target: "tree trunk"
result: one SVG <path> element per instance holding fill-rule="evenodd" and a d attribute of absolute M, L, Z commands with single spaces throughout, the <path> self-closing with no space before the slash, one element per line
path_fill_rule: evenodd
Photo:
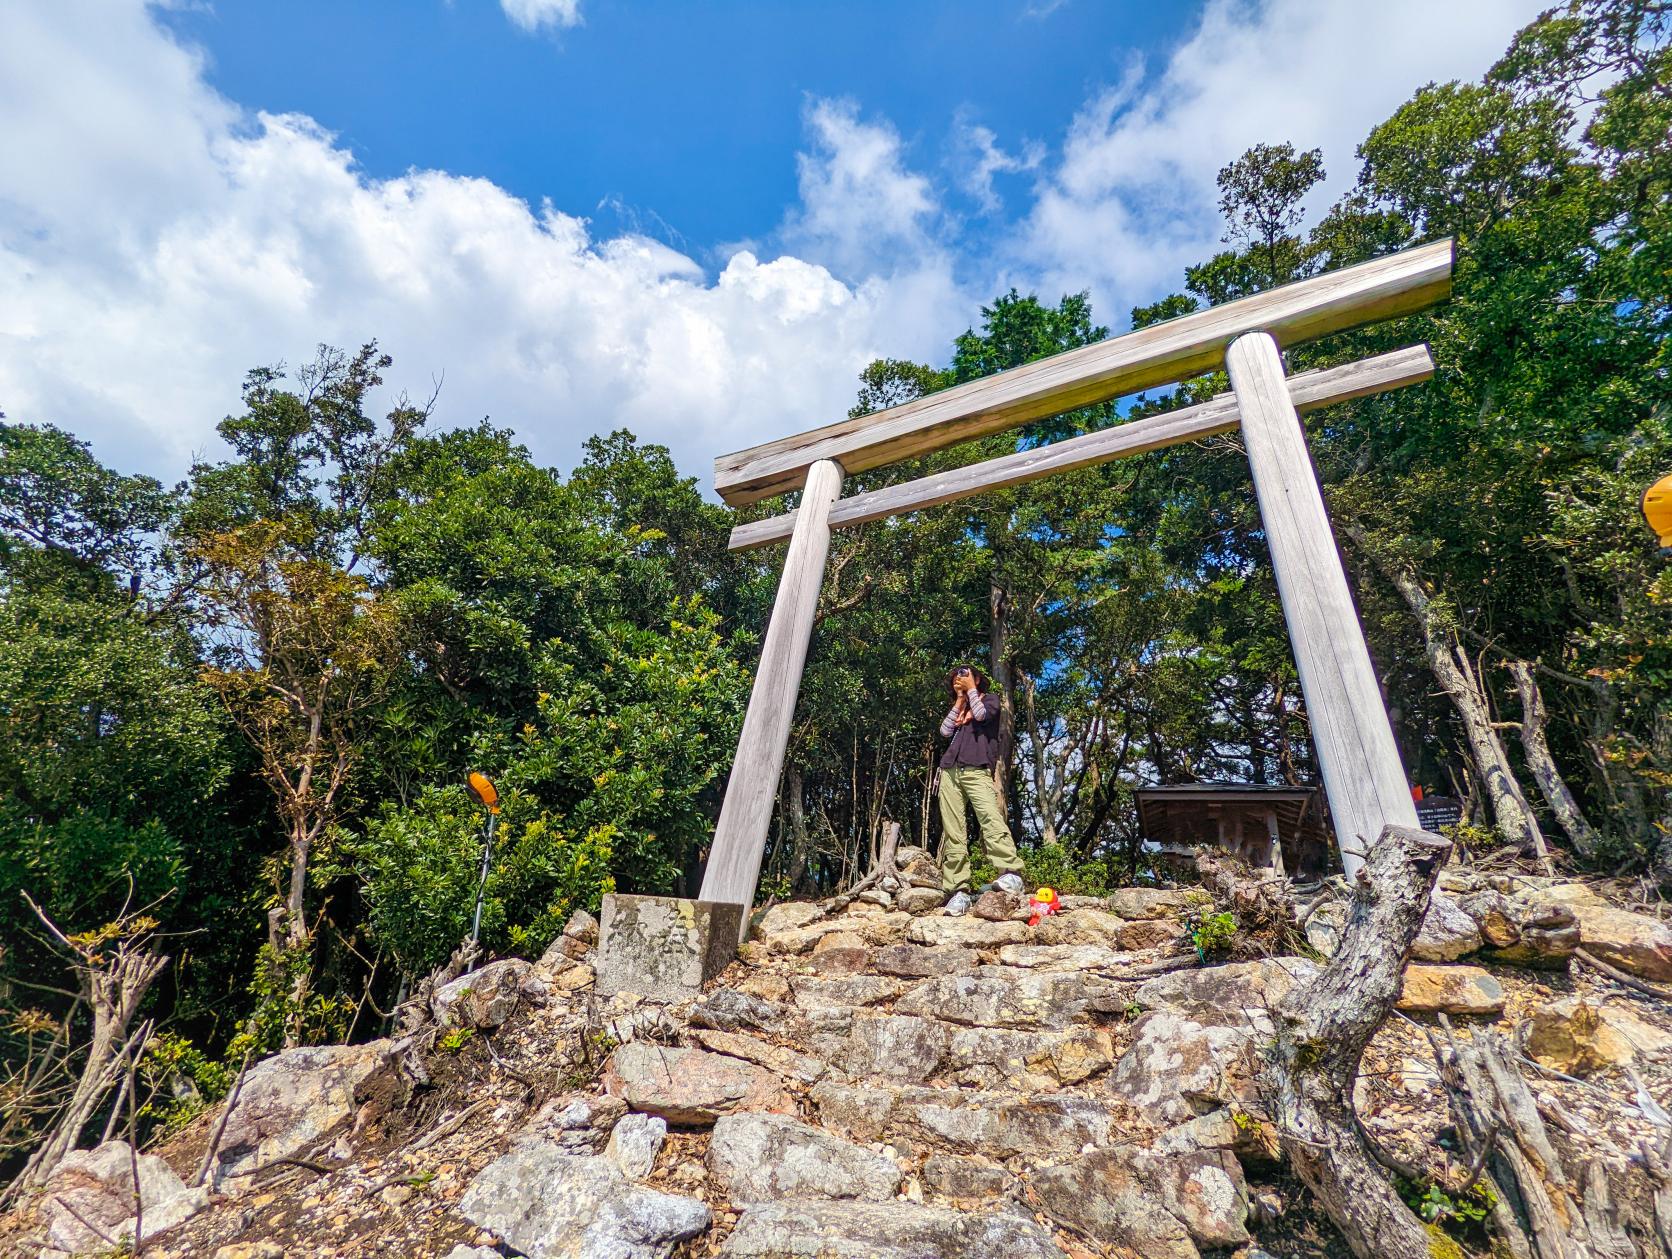
<path fill-rule="evenodd" d="M 1013 689 L 1013 674 L 1009 659 L 1009 626 L 1010 604 L 1007 592 L 994 581 L 989 588 L 990 626 L 989 654 L 994 684 L 1000 694 L 999 748 L 994 770 L 994 779 L 1002 807 L 1008 810 L 1012 795 L 1013 772 L 1012 765 L 1016 723 Z"/>
<path fill-rule="evenodd" d="M 1025 715 L 1035 804 L 1040 824 L 1040 843 L 1049 845 L 1057 842 L 1058 834 L 1056 822 L 1063 786 L 1061 770 L 1054 779 L 1050 767 L 1053 750 L 1049 739 L 1042 737 L 1036 713 L 1036 685 L 1033 677 L 1019 670 L 1014 670 L 1019 675 L 1023 711 Z"/>
<path fill-rule="evenodd" d="M 1522 708 L 1521 740 L 1527 762 L 1541 793 L 1578 854 L 1588 858 L 1595 850 L 1599 836 L 1585 817 L 1550 752 L 1545 735 L 1548 718 L 1541 693 L 1529 662 L 1516 660 L 1508 666 L 1516 684 Z"/>
<path fill-rule="evenodd" d="M 1663 883 L 1672 883 L 1672 792 L 1668 792 L 1663 798 L 1663 813 L 1657 824 L 1659 835 L 1655 856 L 1655 869 Z M 1672 714 L 1664 709 L 1657 715 L 1653 745 L 1661 767 L 1672 766 Z"/>
<path fill-rule="evenodd" d="M 306 874 L 311 848 L 311 841 L 299 819 L 290 840 L 291 867 L 286 899 L 286 942 L 289 948 L 305 947 L 307 940 L 305 905 Z"/>
<path fill-rule="evenodd" d="M 1550 863 L 1542 832 L 1519 786 L 1503 743 L 1495 729 L 1484 689 L 1473 665 L 1454 632 L 1445 624 L 1413 572 L 1389 565 L 1383 568 L 1418 622 L 1423 635 L 1428 665 L 1460 716 L 1470 754 L 1475 763 L 1497 827 L 1508 841 L 1531 850 L 1548 870 Z"/>
<path fill-rule="evenodd" d="M 789 840 L 790 850 L 787 877 L 792 896 L 805 896 L 811 893 L 810 867 L 812 848 L 804 807 L 804 783 L 801 767 L 793 761 L 786 766 L 781 788 L 783 826 Z"/>
<path fill-rule="evenodd" d="M 1431 1238 L 1423 1223 L 1406 1207 L 1363 1138 L 1352 1106 L 1352 1089 L 1364 1047 L 1391 1010 L 1401 991 L 1403 968 L 1426 911 L 1432 887 L 1451 846 L 1444 838 L 1411 828 L 1387 826 L 1373 847 L 1353 887 L 1353 898 L 1339 948 L 1318 978 L 1289 992 L 1272 1011 L 1277 1035 L 1260 1075 L 1260 1089 L 1291 1165 L 1317 1198 L 1360 1259 L 1429 1259 Z"/>

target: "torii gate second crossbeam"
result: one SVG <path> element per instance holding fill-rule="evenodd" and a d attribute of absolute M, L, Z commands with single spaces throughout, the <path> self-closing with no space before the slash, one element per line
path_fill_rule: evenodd
<path fill-rule="evenodd" d="M 827 426 L 716 459 L 716 489 L 736 506 L 799 487 L 803 495 L 796 511 L 734 528 L 732 550 L 790 541 L 700 898 L 749 906 L 753 902 L 834 527 L 854 525 L 1241 427 L 1345 871 L 1355 877 L 1369 845 L 1387 824 L 1417 826 L 1415 810 L 1307 447 L 1300 412 L 1426 380 L 1434 367 L 1423 345 L 1333 368 L 1287 377 L 1279 347 L 1424 309 L 1448 297 L 1455 256 L 1449 239 L 1320 275 L 973 381 L 888 410 Z M 1207 403 L 845 499 L 839 498 L 844 472 L 862 471 L 1222 366 L 1229 371 L 1233 390 Z"/>

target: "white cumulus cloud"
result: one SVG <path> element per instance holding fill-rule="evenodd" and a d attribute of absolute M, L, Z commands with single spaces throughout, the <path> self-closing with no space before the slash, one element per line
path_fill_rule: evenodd
<path fill-rule="evenodd" d="M 961 117 L 956 127 L 955 160 L 960 184 L 983 212 L 991 214 L 1001 209 L 1001 200 L 994 186 L 994 176 L 1001 174 L 1018 174 L 1036 170 L 1045 158 L 1045 146 L 1036 140 L 1025 141 L 1019 153 L 1009 153 L 998 145 L 996 132 L 985 126 Z"/>
<path fill-rule="evenodd" d="M 804 115 L 812 151 L 797 155 L 800 206 L 785 224 L 785 236 L 802 252 L 826 262 L 845 274 L 864 275 L 897 263 L 901 258 L 933 247 L 931 234 L 940 209 L 929 179 L 907 167 L 902 140 L 890 123 L 861 120 L 857 104 L 848 100 L 811 100 Z"/>
<path fill-rule="evenodd" d="M 544 27 L 569 28 L 581 24 L 580 0 L 500 0 L 501 6 L 508 19 L 520 28 L 529 31 L 536 31 Z"/>
<path fill-rule="evenodd" d="M 9 6 L 0 22 L 0 127 L 12 156 L 0 181 L 0 405 L 13 419 L 57 422 L 92 440 L 105 460 L 174 477 L 195 451 L 214 450 L 214 421 L 237 407 L 237 384 L 252 365 L 307 359 L 318 341 L 350 346 L 375 336 L 397 359 L 391 384 L 425 396 L 433 376 L 445 377 L 438 419 L 470 423 L 485 413 L 515 428 L 543 458 L 568 464 L 587 435 L 624 425 L 671 446 L 686 470 L 702 474 L 716 453 L 842 417 L 864 364 L 880 354 L 940 355 L 969 301 L 954 298 L 944 257 L 844 281 L 816 260 L 739 250 L 711 277 L 690 257 L 640 234 L 598 239 L 585 219 L 546 204 L 535 208 L 486 180 L 428 170 L 384 180 L 368 178 L 331 134 L 303 115 L 244 114 L 203 84 L 198 56 L 173 42 L 138 5 Z M 847 257 L 861 234 L 841 217 L 851 172 L 877 170 L 872 131 L 821 123 L 841 115 L 814 105 L 813 191 L 802 232 Z M 879 222 L 872 211 L 853 206 L 868 232 Z M 901 208 L 908 228 L 923 186 Z"/>
<path fill-rule="evenodd" d="M 1011 269 L 1058 289 L 1091 288 L 1108 316 L 1182 284 L 1182 269 L 1218 247 L 1216 171 L 1255 144 L 1291 141 L 1301 148 L 1322 147 L 1329 179 L 1312 200 L 1319 207 L 1351 185 L 1356 176 L 1355 148 L 1373 127 L 1426 82 L 1478 77 L 1505 49 L 1514 31 L 1537 15 L 1545 0 L 1257 0 L 1208 0 L 1193 31 L 1158 68 L 1129 59 L 1117 80 L 1091 96 L 1068 127 L 1059 158 L 1043 183 L 1013 247 Z"/>

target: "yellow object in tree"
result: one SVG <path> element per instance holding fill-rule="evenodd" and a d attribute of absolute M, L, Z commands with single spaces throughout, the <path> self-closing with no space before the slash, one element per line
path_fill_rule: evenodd
<path fill-rule="evenodd" d="M 1662 547 L 1672 547 L 1672 473 L 1648 487 L 1643 496 L 1641 507 L 1649 526 L 1656 534 Z"/>

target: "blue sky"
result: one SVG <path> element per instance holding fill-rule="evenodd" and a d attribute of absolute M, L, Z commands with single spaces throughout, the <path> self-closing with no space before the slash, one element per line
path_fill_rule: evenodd
<path fill-rule="evenodd" d="M 530 33 L 507 19 L 492 0 L 347 4 L 292 0 L 280 4 L 226 3 L 165 15 L 169 27 L 210 52 L 207 81 L 224 94 L 274 112 L 297 111 L 325 122 L 371 176 L 390 177 L 416 166 L 482 175 L 523 198 L 587 212 L 605 232 L 644 230 L 698 252 L 770 234 L 797 193 L 795 162 L 808 99 L 853 99 L 900 131 L 910 157 L 930 167 L 957 150 L 960 121 L 987 125 L 1009 150 L 1054 137 L 1087 97 L 1120 74 L 1125 57 L 1178 40 L 1197 11 L 1189 4 L 1031 4 L 1018 0 L 960 4 L 623 2 L 587 4 L 581 26 Z"/>
<path fill-rule="evenodd" d="M 1217 246 L 1214 172 L 1253 142 L 1322 146 L 1330 178 L 1313 198 L 1316 211 L 1353 184 L 1355 144 L 1425 81 L 1478 77 L 1539 7 L 1535 0 L 1222 0 L 1167 4 L 1080 0 L 947 3 L 627 3 L 623 0 L 214 0 L 21 0 L 0 6 L 0 403 L 11 419 L 55 422 L 90 439 L 106 462 L 175 479 L 196 454 L 216 454 L 215 421 L 235 408 L 244 370 L 375 337 L 396 357 L 389 388 L 427 397 L 440 382 L 437 425 L 492 419 L 515 429 L 542 459 L 568 467 L 587 435 L 623 426 L 672 448 L 682 467 L 707 481 L 713 455 L 842 416 L 864 363 L 884 354 L 940 361 L 983 302 L 1012 285 L 1047 297 L 1089 289 L 1100 320 L 1119 329 L 1129 309 L 1178 287 L 1182 269 Z"/>

